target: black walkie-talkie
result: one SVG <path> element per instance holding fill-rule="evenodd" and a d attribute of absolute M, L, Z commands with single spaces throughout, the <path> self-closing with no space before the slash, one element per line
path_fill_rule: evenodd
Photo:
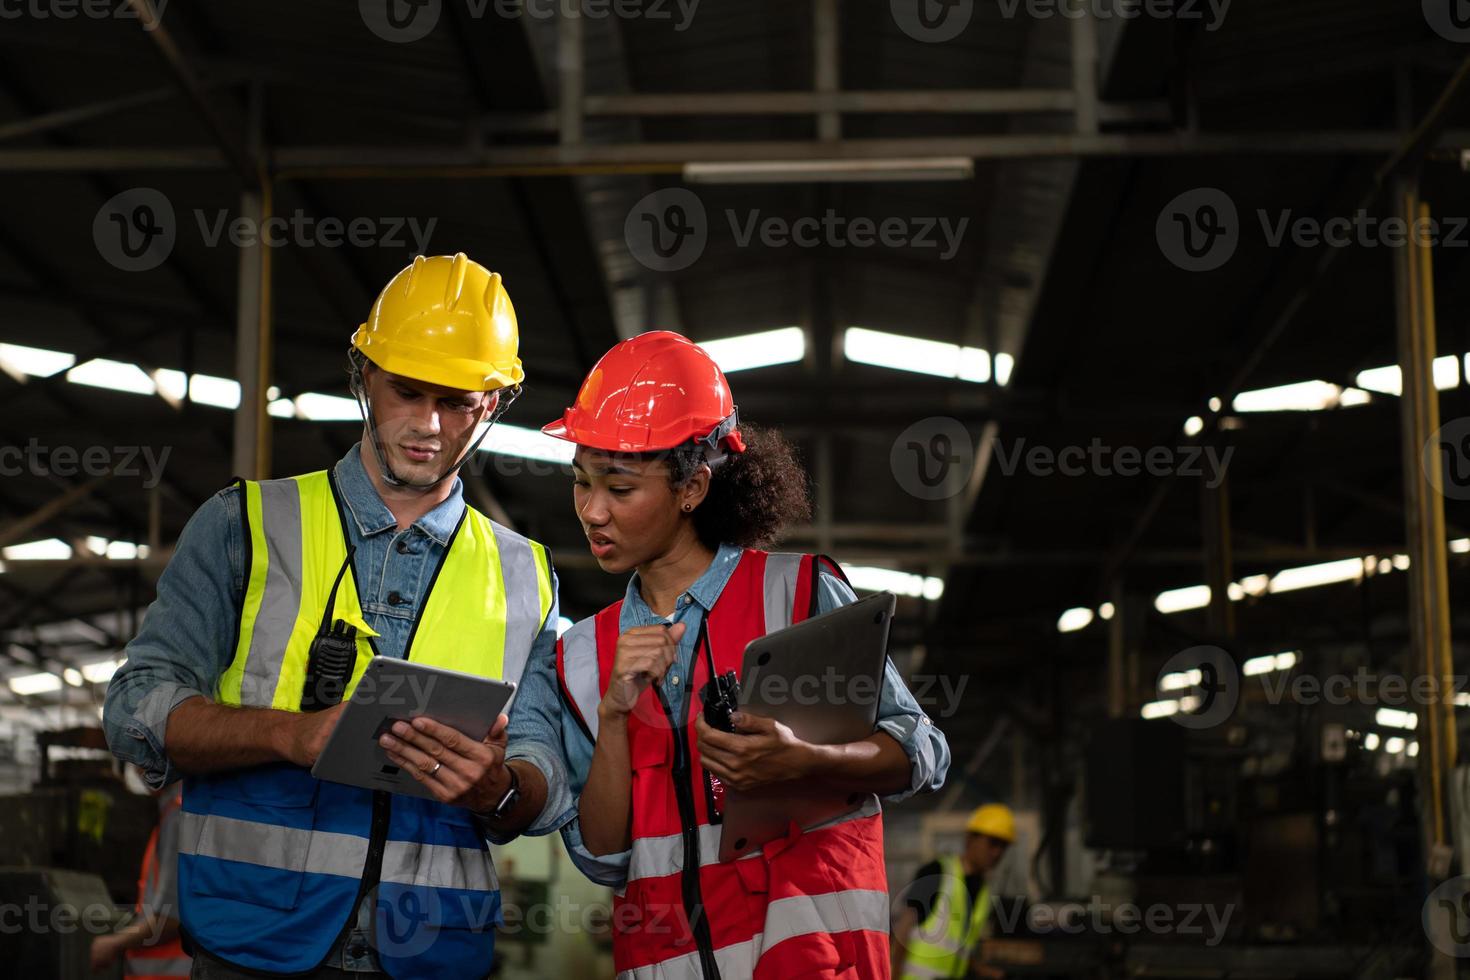
<path fill-rule="evenodd" d="M 704 716 L 707 724 L 718 730 L 730 733 L 735 732 L 732 716 L 739 708 L 739 697 L 740 687 L 737 672 L 732 671 L 717 676 L 703 688 L 701 693 L 704 703 Z"/>
<path fill-rule="evenodd" d="M 338 588 L 351 563 L 355 549 L 350 547 L 328 597 L 321 625 L 310 646 L 300 706 L 303 712 L 323 710 L 335 706 L 341 702 L 356 659 L 356 627 L 333 617 Z"/>

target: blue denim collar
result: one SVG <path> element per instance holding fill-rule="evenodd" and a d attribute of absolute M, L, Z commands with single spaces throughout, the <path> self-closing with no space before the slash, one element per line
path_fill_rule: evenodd
<path fill-rule="evenodd" d="M 397 521 L 380 497 L 367 474 L 361 459 L 361 442 L 353 446 L 334 468 L 335 478 L 343 499 L 361 534 L 366 537 L 397 527 Z M 464 512 L 461 479 L 456 475 L 450 494 L 443 502 L 414 522 L 413 526 L 441 545 L 447 545 Z"/>
<path fill-rule="evenodd" d="M 710 611 L 719 598 L 744 553 L 744 548 L 727 543 L 720 546 L 710 564 L 700 576 L 686 591 L 705 612 Z M 658 618 L 647 605 L 641 594 L 639 577 L 636 572 L 631 576 L 625 595 L 625 607 L 641 618 Z"/>

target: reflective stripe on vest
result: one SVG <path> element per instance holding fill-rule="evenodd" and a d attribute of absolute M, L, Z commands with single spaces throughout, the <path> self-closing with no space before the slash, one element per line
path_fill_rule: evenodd
<path fill-rule="evenodd" d="M 484 927 L 499 915 L 499 886 L 485 840 L 465 810 L 414 797 L 380 794 L 387 807 L 375 808 L 373 791 L 313 780 L 304 768 L 277 763 L 187 779 L 180 828 L 180 878 L 184 929 L 206 950 L 244 968 L 276 973 L 306 972 L 318 965 L 354 911 L 374 832 L 383 843 L 378 909 L 398 935 L 404 922 L 443 934 L 437 942 L 404 941 L 377 951 L 387 973 L 400 976 L 407 959 L 428 976 L 473 973 L 493 952 L 494 931 Z M 247 572 L 235 658 L 217 684 L 219 703 L 299 711 L 310 648 L 347 555 L 347 514 L 326 471 L 299 477 L 240 485 Z M 549 558 L 543 546 L 497 525 L 467 505 L 437 569 L 426 581 L 404 654 L 416 662 L 488 677 L 518 681 L 553 603 Z M 341 578 L 329 617 L 358 627 L 357 657 L 343 694 L 348 698 L 375 652 L 354 572 L 350 567 Z"/>
<path fill-rule="evenodd" d="M 640 879 L 668 875 L 670 868 L 681 869 L 683 857 L 683 834 L 678 834 L 639 838 L 632 843 L 627 879 L 629 883 Z M 703 824 L 698 827 L 701 867 L 719 863 L 719 849 L 722 827 L 714 824 Z M 859 809 L 839 816 L 812 828 L 812 832 L 850 821 L 872 817 L 881 812 L 881 802 L 877 796 L 869 795 Z M 761 857 L 761 851 L 757 849 L 742 856 L 739 860 L 748 860 Z"/>
<path fill-rule="evenodd" d="M 596 740 L 598 729 L 597 707 L 601 699 L 600 676 L 595 631 L 595 617 L 588 617 L 577 622 L 562 634 L 558 642 L 558 670 L 565 697 L 592 741 Z"/>
<path fill-rule="evenodd" d="M 287 867 L 305 873 L 360 877 L 369 852 L 367 838 L 354 835 L 297 829 L 223 817 L 184 813 L 180 838 L 187 843 L 180 853 L 272 867 Z M 498 891 L 498 877 L 484 850 L 441 845 L 389 840 L 384 847 L 381 881 L 405 885 L 483 891 Z"/>
<path fill-rule="evenodd" d="M 926 980 L 930 978 L 959 978 L 969 976 L 970 957 L 982 934 L 990 907 L 988 886 L 983 885 L 972 907 L 970 905 L 963 866 L 958 857 L 946 856 L 940 860 L 942 877 L 927 919 L 919 924 L 907 944 L 907 955 L 902 976 L 906 980 Z"/>
<path fill-rule="evenodd" d="M 851 890 L 829 894 L 783 898 L 769 904 L 765 930 L 750 939 L 715 949 L 715 960 L 723 979 L 732 980 L 752 977 L 763 953 L 786 941 L 806 936 L 858 931 L 886 933 L 889 928 L 889 896 L 884 890 Z M 705 980 L 699 957 L 696 953 L 683 955 L 656 964 L 622 971 L 617 974 L 618 980 Z"/>

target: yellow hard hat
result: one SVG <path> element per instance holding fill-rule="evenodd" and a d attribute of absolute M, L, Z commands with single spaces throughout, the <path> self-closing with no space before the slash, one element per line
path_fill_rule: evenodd
<path fill-rule="evenodd" d="M 1010 808 L 1002 804 L 986 804 L 976 809 L 967 822 L 966 828 L 968 832 L 983 834 L 1012 844 L 1016 838 L 1015 816 Z"/>
<path fill-rule="evenodd" d="M 373 305 L 367 320 L 352 337 L 353 346 L 382 370 L 406 377 L 459 390 L 488 391 L 519 384 L 525 376 L 518 354 L 518 330 L 515 310 L 499 276 L 460 253 L 453 256 L 419 257 L 390 281 Z"/>

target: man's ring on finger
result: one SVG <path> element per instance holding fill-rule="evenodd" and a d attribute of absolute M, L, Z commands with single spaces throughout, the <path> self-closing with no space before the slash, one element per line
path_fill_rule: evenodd
<path fill-rule="evenodd" d="M 427 775 L 432 776 L 436 774 L 442 766 L 442 762 L 438 762 L 436 761 L 433 767 L 429 771 L 428 769 Z"/>

